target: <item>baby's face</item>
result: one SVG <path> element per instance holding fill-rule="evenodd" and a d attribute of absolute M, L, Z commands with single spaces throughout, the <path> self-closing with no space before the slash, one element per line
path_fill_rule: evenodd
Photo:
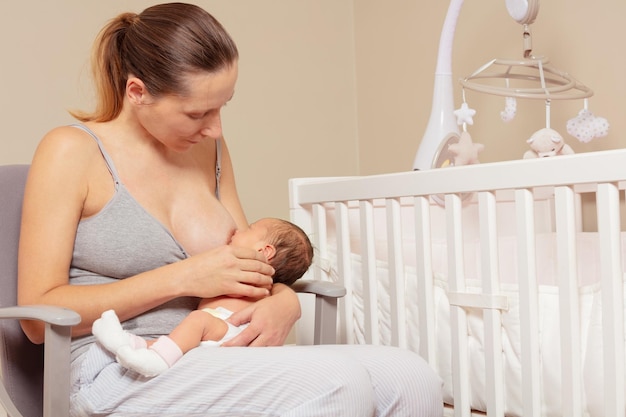
<path fill-rule="evenodd" d="M 253 222 L 247 230 L 239 230 L 234 233 L 229 244 L 233 246 L 246 247 L 258 250 L 262 249 L 267 243 L 267 238 L 269 230 L 271 226 L 271 219 L 262 219 L 254 223 Z"/>

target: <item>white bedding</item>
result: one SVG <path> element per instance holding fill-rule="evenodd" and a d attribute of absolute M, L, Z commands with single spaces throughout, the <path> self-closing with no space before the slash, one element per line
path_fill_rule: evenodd
<path fill-rule="evenodd" d="M 603 376 L 600 352 L 602 348 L 600 287 L 598 282 L 599 268 L 598 238 L 596 233 L 580 233 L 577 240 L 581 330 L 583 343 L 582 350 L 583 369 L 586 389 L 583 402 L 589 415 L 601 417 Z M 538 297 L 540 314 L 541 375 L 544 413 L 548 416 L 561 416 L 561 388 L 559 311 L 558 288 L 555 282 L 555 247 L 553 234 L 537 235 L 537 266 L 539 285 Z M 511 237 L 500 237 L 499 243 L 501 286 L 502 293 L 508 297 L 509 309 L 502 314 L 503 361 L 505 372 L 506 409 L 507 415 L 522 416 L 520 355 L 520 328 L 515 251 L 515 240 Z M 445 241 L 433 242 L 434 291 L 436 314 L 438 371 L 444 380 L 444 394 L 447 402 L 451 402 L 452 396 L 449 306 L 447 295 L 447 265 Z M 484 328 L 481 310 L 468 310 L 467 330 L 469 337 L 469 353 L 471 368 L 472 405 L 474 409 L 485 410 L 485 367 L 483 350 Z M 405 262 L 408 345 L 417 352 L 419 344 L 419 326 L 418 307 L 411 296 L 417 292 L 413 244 L 405 241 Z M 384 241 L 378 240 L 377 263 L 378 299 L 381 318 L 379 325 L 382 343 L 390 344 L 390 323 L 389 278 Z M 480 249 L 478 243 L 470 241 L 464 247 L 466 285 L 469 292 L 480 292 Z M 353 305 L 354 336 L 358 342 L 364 343 L 363 282 L 357 279 L 354 283 Z M 351 254 L 354 277 L 362 276 L 361 255 Z M 336 265 L 336 250 L 329 246 L 327 263 Z M 336 278 L 336 271 L 331 271 L 330 276 Z M 353 247 L 358 247 L 357 242 L 353 242 Z"/>

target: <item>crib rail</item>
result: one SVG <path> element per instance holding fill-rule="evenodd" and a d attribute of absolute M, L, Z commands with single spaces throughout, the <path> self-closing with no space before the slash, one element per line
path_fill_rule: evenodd
<path fill-rule="evenodd" d="M 454 416 L 470 416 L 474 407 L 486 412 L 487 416 L 504 416 L 516 400 L 504 390 L 511 370 L 503 362 L 502 319 L 510 308 L 510 296 L 502 290 L 502 255 L 498 249 L 504 236 L 515 237 L 515 270 L 519 294 L 520 370 L 522 384 L 520 416 L 586 416 L 590 407 L 609 417 L 625 414 L 623 249 L 621 244 L 620 195 L 626 187 L 626 151 L 619 150 L 558 157 L 359 177 L 290 179 L 290 218 L 309 233 L 317 250 L 315 265 L 310 272 L 314 279 L 339 281 L 349 293 L 341 302 L 338 337 L 343 343 L 382 343 L 415 349 L 442 375 L 450 375 Z M 588 348 L 584 336 L 594 329 L 581 326 L 581 283 L 577 234 L 583 230 L 583 218 L 590 217 L 597 230 L 600 258 L 598 284 L 601 288 L 601 361 L 603 384 L 601 403 L 589 405 L 583 354 Z M 556 277 L 560 350 L 560 363 L 549 364 L 559 382 L 558 414 L 547 405 L 543 386 L 547 364 L 542 363 L 541 310 L 539 297 L 537 235 L 550 232 L 555 236 Z M 470 375 L 475 367 L 469 354 L 468 316 L 481 310 L 484 327 L 484 387 L 472 386 Z M 442 329 L 435 296 L 434 241 L 445 241 L 447 264 L 446 291 L 450 329 Z M 468 287 L 468 271 L 466 247 L 473 240 L 479 241 L 479 289 Z M 441 353 L 442 332 L 449 332 L 449 353 Z M 383 261 L 389 279 L 381 292 L 380 270 Z M 409 340 L 410 331 L 419 332 L 417 345 Z M 583 204 L 590 195 L 593 201 L 588 211 Z M 362 320 L 355 325 L 356 310 L 362 311 Z M 477 389 L 484 390 L 485 395 L 477 399 Z M 417 316 L 417 329 L 411 322 Z M 354 336 L 362 331 L 362 340 Z M 406 241 L 412 242 L 408 253 Z M 388 325 L 388 336 L 382 335 Z"/>

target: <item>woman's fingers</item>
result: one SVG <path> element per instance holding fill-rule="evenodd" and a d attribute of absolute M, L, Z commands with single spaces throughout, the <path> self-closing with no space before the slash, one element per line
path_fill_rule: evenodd
<path fill-rule="evenodd" d="M 260 330 L 250 325 L 236 336 L 223 344 L 224 347 L 243 346 L 247 346 L 259 336 Z M 239 326 L 243 324 L 249 323 L 252 317 L 252 313 L 254 310 L 254 306 L 252 305 L 238 312 L 233 313 L 227 321 L 235 326 Z"/>
<path fill-rule="evenodd" d="M 236 282 L 232 286 L 232 290 L 228 292 L 227 296 L 233 297 L 237 297 L 254 299 L 257 300 L 269 296 L 271 291 L 265 287 L 252 285 L 247 283 Z"/>
<path fill-rule="evenodd" d="M 266 261 L 265 257 L 259 252 L 249 248 L 236 248 L 228 246 L 223 246 L 189 260 L 195 271 L 192 275 L 194 279 L 188 282 L 188 294 L 205 298 L 210 298 L 222 295 L 228 295 L 240 297 L 262 298 L 268 295 L 273 283 L 272 278 L 274 270 Z"/>
<path fill-rule="evenodd" d="M 272 276 L 275 272 L 274 268 L 267 263 L 262 253 L 244 248 L 234 248 L 233 253 L 238 260 L 237 263 L 237 267 L 241 273 L 238 279 L 239 283 L 263 289 L 270 290 L 273 283 Z M 259 294 L 256 290 L 255 294 Z"/>
<path fill-rule="evenodd" d="M 256 302 L 240 311 L 233 314 L 227 321 L 236 326 L 246 323 L 250 323 L 245 330 L 223 346 L 275 346 L 282 345 L 286 339 L 294 323 L 300 315 L 300 308 L 297 296 L 288 286 L 283 288 L 279 286 L 278 290 L 274 290 L 272 296 Z"/>
<path fill-rule="evenodd" d="M 255 347 L 278 346 L 284 344 L 284 338 L 280 337 L 278 332 L 266 323 L 261 318 L 259 322 L 253 320 L 253 314 L 257 310 L 254 304 L 245 309 L 233 314 L 228 320 L 232 325 L 239 326 L 246 323 L 250 323 L 244 330 L 235 337 L 223 344 L 224 347 L 243 346 Z"/>
<path fill-rule="evenodd" d="M 273 267 L 267 263 L 265 256 L 260 252 L 252 249 L 239 247 L 233 247 L 232 250 L 233 255 L 239 260 L 239 265 L 241 270 L 244 271 L 257 272 L 271 277 L 275 272 Z"/>

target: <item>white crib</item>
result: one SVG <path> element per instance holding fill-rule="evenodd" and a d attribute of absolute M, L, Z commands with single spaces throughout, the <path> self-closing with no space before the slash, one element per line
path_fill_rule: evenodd
<path fill-rule="evenodd" d="M 291 219 L 309 233 L 318 253 L 308 278 L 340 282 L 349 292 L 340 303 L 339 340 L 345 343 L 368 343 L 398 345 L 418 351 L 443 378 L 447 414 L 502 416 L 625 416 L 624 237 L 620 225 L 622 195 L 626 186 L 626 149 L 557 157 L 358 177 L 292 179 L 290 183 Z"/>

